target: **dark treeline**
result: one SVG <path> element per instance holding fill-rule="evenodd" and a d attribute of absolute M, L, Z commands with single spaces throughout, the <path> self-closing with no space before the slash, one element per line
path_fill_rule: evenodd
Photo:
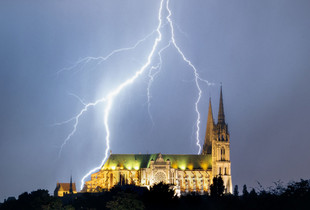
<path fill-rule="evenodd" d="M 225 209 L 251 209 L 255 210 L 282 209 L 310 209 L 310 180 L 301 180 L 297 182 L 292 182 L 284 186 L 280 181 L 276 182 L 274 186 L 264 190 L 259 184 L 259 189 L 251 189 L 249 192 L 245 184 L 239 192 L 238 186 L 235 186 L 233 194 L 224 194 L 224 189 L 223 182 L 221 177 L 217 177 L 213 179 L 213 183 L 210 187 L 211 191 L 210 195 L 189 194 L 181 197 L 174 196 L 174 192 L 169 185 L 161 183 L 155 185 L 149 190 L 131 185 L 117 185 L 109 191 L 104 191 L 96 193 L 89 193 L 69 194 L 61 198 L 50 196 L 47 190 L 39 190 L 28 193 L 26 192 L 18 196 L 18 199 L 9 199 L 0 205 L 0 209 L 78 209 L 133 209 L 214 209 L 218 210 Z"/>

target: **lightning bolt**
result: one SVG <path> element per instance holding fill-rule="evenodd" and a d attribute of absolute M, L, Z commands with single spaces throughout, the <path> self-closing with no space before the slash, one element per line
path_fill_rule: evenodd
<path fill-rule="evenodd" d="M 85 106 L 87 105 L 80 97 L 73 93 L 69 93 L 68 91 L 68 95 L 72 96 L 78 100 L 81 101 L 79 102 Z"/>
<path fill-rule="evenodd" d="M 167 20 L 170 26 L 171 34 L 171 39 L 172 43 L 176 49 L 179 54 L 180 54 L 182 58 L 192 69 L 194 74 L 195 82 L 196 87 L 198 91 L 198 95 L 197 99 L 195 103 L 195 110 L 197 115 L 196 126 L 196 145 L 198 146 L 199 150 L 198 149 L 198 154 L 200 154 L 201 150 L 200 139 L 199 135 L 200 129 L 200 119 L 201 119 L 199 110 L 198 106 L 201 98 L 202 92 L 198 81 L 200 80 L 206 82 L 209 86 L 213 84 L 211 83 L 210 83 L 206 80 L 201 79 L 198 72 L 196 68 L 189 59 L 185 56 L 183 52 L 177 44 L 175 40 L 174 29 L 173 20 L 172 22 L 171 17 L 172 13 L 169 7 L 169 0 L 167 0 L 166 3 L 166 8 L 168 12 Z"/>
<path fill-rule="evenodd" d="M 59 74 L 63 71 L 74 69 L 91 61 L 98 61 L 98 64 L 108 59 L 115 54 L 125 51 L 135 49 L 140 44 L 155 33 L 157 34 L 150 52 L 148 55 L 146 63 L 139 69 L 135 73 L 132 77 L 126 80 L 104 97 L 94 102 L 86 104 L 80 99 L 78 98 L 85 107 L 74 117 L 60 124 L 67 123 L 74 120 L 73 130 L 68 135 L 61 146 L 59 153 L 60 155 L 63 148 L 68 141 L 69 141 L 76 131 L 81 116 L 91 107 L 93 107 L 100 103 L 105 103 L 104 116 L 104 125 L 106 133 L 106 138 L 105 136 L 106 144 L 105 155 L 99 166 L 89 171 L 81 180 L 81 189 L 83 188 L 86 178 L 103 166 L 108 157 L 108 153 L 110 149 L 110 140 L 109 117 L 111 108 L 112 108 L 115 97 L 125 88 L 132 83 L 143 73 L 149 68 L 149 82 L 147 88 L 148 112 L 153 123 L 153 119 L 150 111 L 151 97 L 150 90 L 155 77 L 161 71 L 162 61 L 161 53 L 169 47 L 174 46 L 174 47 L 187 65 L 193 70 L 194 79 L 198 94 L 195 104 L 195 110 L 197 117 L 195 125 L 196 129 L 196 144 L 199 148 L 198 153 L 199 155 L 201 151 L 201 147 L 199 138 L 200 114 L 198 106 L 201 99 L 202 92 L 199 81 L 204 82 L 209 85 L 213 85 L 206 80 L 201 79 L 196 68 L 188 58 L 184 54 L 176 42 L 174 32 L 174 25 L 171 19 L 172 12 L 169 7 L 169 0 L 161 0 L 158 15 L 158 25 L 156 29 L 144 38 L 138 41 L 133 47 L 121 48 L 113 51 L 104 57 L 87 57 L 80 60 L 74 65 L 63 69 L 58 72 Z M 161 29 L 167 24 L 163 24 L 162 15 L 164 2 L 166 2 L 165 8 L 168 13 L 166 20 L 171 32 L 171 36 L 168 44 L 157 50 L 159 44 L 162 40 L 162 36 Z M 156 51 L 159 59 L 157 65 L 150 66 L 155 53 Z"/>
<path fill-rule="evenodd" d="M 127 86 L 133 83 L 147 68 L 151 63 L 152 58 L 157 47 L 162 38 L 162 35 L 160 29 L 162 25 L 162 20 L 161 15 L 163 3 L 164 0 L 162 0 L 160 6 L 158 17 L 159 21 L 158 27 L 157 27 L 156 31 L 158 35 L 154 42 L 152 49 L 148 56 L 147 61 L 134 75 L 134 76 L 128 79 L 111 92 L 110 92 L 106 98 L 107 104 L 104 111 L 104 124 L 106 132 L 106 145 L 105 156 L 100 165 L 90 171 L 82 178 L 81 183 L 81 189 L 83 188 L 85 181 L 86 178 L 91 174 L 96 171 L 100 169 L 102 165 L 104 165 L 105 162 L 108 157 L 108 152 L 110 148 L 109 146 L 110 144 L 110 133 L 108 121 L 110 112 L 113 102 L 114 98 Z"/>
<path fill-rule="evenodd" d="M 94 57 L 90 56 L 83 58 L 79 60 L 73 65 L 62 69 L 57 72 L 58 75 L 64 71 L 69 71 L 75 69 L 80 66 L 84 66 L 88 63 L 92 61 L 97 61 L 97 64 L 101 64 L 103 62 L 107 60 L 114 55 L 125 51 L 132 50 L 139 46 L 139 45 L 145 41 L 150 37 L 157 31 L 155 30 L 143 38 L 137 41 L 133 46 L 129 47 L 122 48 L 114 50 L 107 55 L 105 56 Z"/>
<path fill-rule="evenodd" d="M 74 121 L 72 120 L 76 121 L 74 123 L 73 130 L 69 133 L 67 137 L 62 144 L 60 149 L 59 152 L 58 156 L 60 157 L 62 150 L 65 145 L 71 138 L 74 134 L 76 132 L 80 117 L 82 116 L 84 112 L 89 111 L 87 110 L 91 107 L 97 106 L 96 105 L 105 101 L 107 100 L 104 98 L 102 98 L 93 103 L 89 103 L 85 105 L 83 109 L 73 118 L 72 118 L 64 122 Z"/>
<path fill-rule="evenodd" d="M 160 72 L 162 64 L 162 58 L 161 53 L 169 47 L 170 47 L 171 43 L 169 40 L 169 43 L 164 47 L 160 50 L 159 49 L 158 55 L 159 61 L 156 66 L 152 66 L 150 70 L 149 71 L 149 75 L 148 73 L 149 80 L 147 88 L 147 95 L 148 113 L 149 115 L 153 125 L 154 127 L 154 123 L 152 115 L 150 110 L 151 104 L 151 97 L 152 97 L 150 93 L 151 87 L 153 82 L 156 75 Z"/>

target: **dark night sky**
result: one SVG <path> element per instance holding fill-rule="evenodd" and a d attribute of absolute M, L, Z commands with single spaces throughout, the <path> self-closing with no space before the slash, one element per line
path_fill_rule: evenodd
<path fill-rule="evenodd" d="M 83 175 L 100 164 L 105 152 L 105 132 L 103 121 L 105 103 L 92 108 L 80 118 L 77 132 L 64 147 L 59 159 L 58 154 L 60 146 L 73 127 L 73 122 L 58 127 L 53 124 L 73 118 L 84 106 L 73 94 L 77 94 L 84 102 L 92 102 L 104 96 L 131 75 L 145 63 L 156 35 L 151 36 L 134 50 L 119 53 L 99 65 L 94 62 L 90 62 L 68 71 L 57 73 L 61 69 L 72 66 L 77 61 L 87 56 L 105 56 L 115 49 L 132 46 L 156 28 L 160 0 L 100 0 L 86 1 L 82 0 L 48 1 L 37 0 L 21 1 L 1 0 L 0 7 L 0 93 L 2 97 L 0 105 L 0 202 L 5 198 L 41 188 L 53 191 L 57 181 L 68 183 L 71 173 L 78 186 Z M 217 119 L 220 81 L 223 85 L 224 106 L 231 137 L 232 184 L 258 187 L 257 180 L 267 187 L 279 179 L 286 181 L 310 178 L 310 140 L 308 136 L 310 121 L 310 93 L 308 84 L 310 77 L 310 2 L 306 0 L 236 0 L 232 1 L 204 0 L 171 0 L 172 19 L 175 24 L 175 38 L 184 53 L 197 68 L 201 77 L 216 84 L 210 87 L 201 81 L 203 92 L 199 107 L 202 116 L 200 137 L 203 143 L 207 115 L 208 97 L 212 97 L 213 113 Z M 115 98 L 109 121 L 111 133 L 111 149 L 113 153 L 154 153 L 195 154 L 199 151 L 196 145 L 193 127 L 196 119 L 194 104 L 197 96 L 192 69 L 184 62 L 174 47 L 169 47 L 163 54 L 162 68 L 152 84 L 150 110 L 154 121 L 153 125 L 148 113 L 147 94 L 148 76 L 146 72 Z M 169 27 L 163 27 L 163 43 L 167 43 L 170 34 Z"/>

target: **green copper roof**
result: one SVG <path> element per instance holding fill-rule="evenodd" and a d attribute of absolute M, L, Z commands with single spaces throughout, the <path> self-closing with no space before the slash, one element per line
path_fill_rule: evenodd
<path fill-rule="evenodd" d="M 109 158 L 104 165 L 102 169 L 109 169 L 113 170 L 119 167 L 125 169 L 133 170 L 137 170 L 141 168 L 148 168 L 151 160 L 156 160 L 159 154 L 111 154 Z M 184 170 L 191 170 L 196 169 L 203 170 L 212 169 L 212 163 L 211 165 L 212 158 L 210 154 L 204 155 L 180 155 L 166 154 L 162 154 L 162 157 L 166 162 L 169 158 L 172 168 Z"/>

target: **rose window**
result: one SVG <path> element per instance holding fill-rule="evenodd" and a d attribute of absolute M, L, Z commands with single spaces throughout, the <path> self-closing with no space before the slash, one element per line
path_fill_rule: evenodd
<path fill-rule="evenodd" d="M 163 172 L 157 172 L 155 175 L 155 183 L 157 183 L 164 182 L 165 184 L 166 180 L 166 174 Z"/>

